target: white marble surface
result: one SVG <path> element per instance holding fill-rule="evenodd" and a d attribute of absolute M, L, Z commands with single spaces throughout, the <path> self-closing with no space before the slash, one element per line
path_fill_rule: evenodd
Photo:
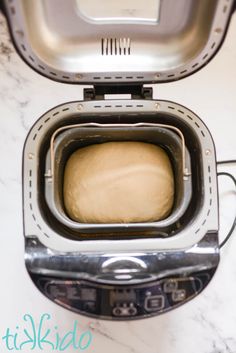
<path fill-rule="evenodd" d="M 178 309 L 158 317 L 139 321 L 119 323 L 94 320 L 77 315 L 57 306 L 41 295 L 31 282 L 24 267 L 24 244 L 22 223 L 21 184 L 21 169 L 23 144 L 29 129 L 36 119 L 52 107 L 67 101 L 81 99 L 82 88 L 53 82 L 39 75 L 32 70 L 19 58 L 10 42 L 4 18 L 0 15 L 0 189 L 0 267 L 1 281 L 0 304 L 0 351 L 4 352 L 1 339 L 7 326 L 15 328 L 25 313 L 31 313 L 37 320 L 43 312 L 49 312 L 62 331 L 69 330 L 74 320 L 78 320 L 81 328 L 93 327 L 93 342 L 87 352 L 140 353 L 217 353 L 236 353 L 236 259 L 235 255 L 236 237 L 234 236 L 222 251 L 221 263 L 215 277 L 205 291 L 195 299 Z M 205 121 L 211 131 L 216 144 L 218 159 L 236 158 L 236 16 L 234 16 L 230 25 L 226 40 L 221 50 L 208 66 L 189 78 L 175 83 L 160 85 L 155 88 L 155 97 L 175 101 L 184 105 L 191 109 Z M 222 179 L 221 184 L 221 237 L 229 228 L 236 208 L 235 193 L 228 191 L 233 185 Z M 236 174 L 234 166 L 227 169 Z"/>

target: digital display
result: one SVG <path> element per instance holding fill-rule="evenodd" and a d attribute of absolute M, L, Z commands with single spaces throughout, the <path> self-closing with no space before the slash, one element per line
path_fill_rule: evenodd
<path fill-rule="evenodd" d="M 111 305 L 114 305 L 114 303 L 125 302 L 135 302 L 136 300 L 136 293 L 134 290 L 126 289 L 118 289 L 110 292 L 110 301 Z"/>

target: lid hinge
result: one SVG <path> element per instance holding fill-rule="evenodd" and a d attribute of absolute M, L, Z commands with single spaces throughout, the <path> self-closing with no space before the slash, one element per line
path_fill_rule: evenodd
<path fill-rule="evenodd" d="M 90 88 L 84 88 L 84 99 L 85 101 L 96 100 L 102 100 L 107 99 L 106 96 L 114 96 L 125 95 L 130 95 L 129 99 L 149 99 L 149 100 L 153 99 L 153 91 L 152 87 L 145 87 L 142 85 L 105 85 L 107 86 L 99 85 L 94 85 L 94 87 Z"/>

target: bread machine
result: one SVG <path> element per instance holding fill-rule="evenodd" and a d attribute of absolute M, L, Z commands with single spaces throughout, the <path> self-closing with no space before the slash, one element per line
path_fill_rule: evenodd
<path fill-rule="evenodd" d="M 215 146 L 210 133 L 203 121 L 186 107 L 174 102 L 152 99 L 152 89 L 147 84 L 165 83 L 181 79 L 197 71 L 209 62 L 219 49 L 226 33 L 233 7 L 233 0 L 207 0 L 203 1 L 187 0 L 122 0 L 118 1 L 106 0 L 4 0 L 4 7 L 15 48 L 25 62 L 41 75 L 63 83 L 85 85 L 83 100 L 62 104 L 45 113 L 32 127 L 26 139 L 23 155 L 23 197 L 25 248 L 25 262 L 30 277 L 41 292 L 57 304 L 81 314 L 104 319 L 121 320 L 138 319 L 160 314 L 175 308 L 195 297 L 207 286 L 215 272 L 219 262 L 218 223 L 218 197 Z M 80 224 L 70 219 L 64 210 L 62 193 L 63 173 L 66 160 L 76 148 L 108 141 L 143 141 L 161 145 L 167 152 L 172 162 L 175 179 L 175 202 L 171 215 L 160 222 L 117 224 Z"/>

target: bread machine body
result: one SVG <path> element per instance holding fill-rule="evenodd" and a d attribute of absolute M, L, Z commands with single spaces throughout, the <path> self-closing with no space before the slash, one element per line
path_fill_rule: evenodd
<path fill-rule="evenodd" d="M 152 99 L 151 89 L 143 87 L 144 83 L 163 83 L 183 78 L 195 72 L 208 63 L 220 47 L 226 33 L 233 6 L 233 0 L 208 0 L 204 1 L 182 0 L 174 3 L 170 0 L 149 0 L 149 7 L 143 1 L 121 1 L 116 4 L 103 0 L 103 7 L 99 6 L 101 1 L 63 0 L 40 1 L 20 0 L 5 0 L 4 5 L 13 41 L 18 52 L 28 65 L 44 76 L 60 82 L 95 85 L 93 88 L 85 88 L 83 100 L 66 103 L 52 109 L 41 117 L 30 130 L 25 143 L 23 157 L 23 200 L 26 267 L 32 279 L 41 292 L 56 303 L 79 313 L 104 319 L 123 320 L 137 319 L 160 314 L 177 307 L 199 294 L 206 286 L 214 274 L 219 262 L 218 225 L 218 198 L 215 148 L 210 132 L 200 118 L 187 108 L 173 102 Z M 172 158 L 181 165 L 182 174 L 176 168 L 176 185 L 180 185 L 175 215 L 163 222 L 128 224 L 79 225 L 69 221 L 63 213 L 63 206 L 60 200 L 60 169 L 63 165 L 63 154 L 68 152 L 59 141 L 64 141 L 73 149 L 75 144 L 68 139 L 73 128 L 72 136 L 84 134 L 93 141 L 101 142 L 115 140 L 155 141 L 163 138 L 161 129 L 172 131 L 166 141 L 167 150 L 171 153 L 174 145 L 179 146 L 180 153 L 172 152 Z M 54 141 L 55 135 L 68 129 L 68 133 Z M 61 164 L 57 166 L 56 152 Z M 170 138 L 172 132 L 179 137 Z"/>
<path fill-rule="evenodd" d="M 65 307 L 83 314 L 109 319 L 133 319 L 147 317 L 168 311 L 186 302 L 201 292 L 213 276 L 219 261 L 218 234 L 218 206 L 215 152 L 213 140 L 206 126 L 193 112 L 173 102 L 139 99 L 141 100 L 111 100 L 70 102 L 54 108 L 41 117 L 32 128 L 25 143 L 23 168 L 24 228 L 26 244 L 25 260 L 29 274 L 39 289 L 52 300 Z M 154 223 L 98 225 L 83 224 L 78 227 L 57 217 L 57 212 L 50 203 L 48 194 L 54 183 L 57 189 L 60 183 L 52 177 L 52 164 L 46 162 L 50 147 L 51 136 L 61 128 L 76 126 L 82 134 L 84 128 L 90 131 L 89 135 L 101 139 L 108 136 L 114 138 L 120 131 L 125 140 L 132 130 L 138 141 L 146 137 L 146 129 L 164 122 L 165 126 L 178 127 L 186 137 L 185 143 L 189 151 L 191 163 L 194 167 L 190 175 L 181 175 L 185 184 L 192 178 L 192 195 L 183 215 L 169 223 L 164 221 Z M 184 196 L 188 198 L 188 188 Z"/>

